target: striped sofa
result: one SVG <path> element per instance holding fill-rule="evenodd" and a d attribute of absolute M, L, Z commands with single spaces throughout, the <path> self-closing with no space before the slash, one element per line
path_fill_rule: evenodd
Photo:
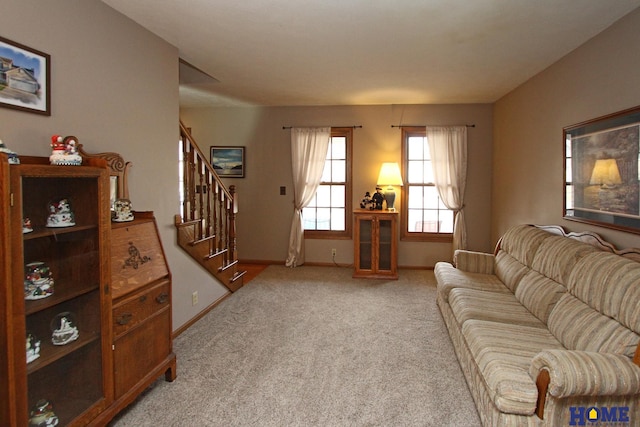
<path fill-rule="evenodd" d="M 436 264 L 437 302 L 450 334 L 455 350 L 484 426 L 545 426 L 598 425 L 640 426 L 640 263 L 621 255 L 609 244 L 610 250 L 534 226 L 522 225 L 509 229 L 500 240 L 494 254 L 457 250 L 454 265 L 442 262 Z"/>

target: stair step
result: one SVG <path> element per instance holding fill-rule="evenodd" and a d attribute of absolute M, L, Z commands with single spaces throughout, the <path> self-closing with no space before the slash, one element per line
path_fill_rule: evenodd
<path fill-rule="evenodd" d="M 236 260 L 230 263 L 223 266 L 218 269 L 219 272 L 222 272 L 227 270 L 232 267 L 233 267 L 238 264 L 238 261 Z"/>
<path fill-rule="evenodd" d="M 200 221 L 202 220 L 198 219 L 187 221 L 178 221 L 179 215 L 176 215 L 176 227 L 184 227 L 189 226 L 198 225 L 202 222 Z"/>
<path fill-rule="evenodd" d="M 194 246 L 201 243 L 210 241 L 213 239 L 215 239 L 215 235 L 211 235 L 211 236 L 204 237 L 200 239 L 195 240 L 191 242 L 190 243 L 191 246 Z"/>
<path fill-rule="evenodd" d="M 211 253 L 203 258 L 206 260 L 211 259 L 217 257 L 218 257 L 228 252 L 228 249 L 225 249 Z"/>
<path fill-rule="evenodd" d="M 231 277 L 230 282 L 232 283 L 238 280 L 244 276 L 247 272 L 246 269 L 245 271 L 237 272 Z"/>

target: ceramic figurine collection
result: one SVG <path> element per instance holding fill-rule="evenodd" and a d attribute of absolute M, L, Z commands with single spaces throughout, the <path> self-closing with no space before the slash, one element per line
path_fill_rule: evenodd
<path fill-rule="evenodd" d="M 112 222 L 128 222 L 134 220 L 134 216 L 132 210 L 132 205 L 129 199 L 117 199 L 114 204 L 114 208 L 112 212 Z"/>
<path fill-rule="evenodd" d="M 51 339 L 53 345 L 62 346 L 78 339 L 79 335 L 78 329 L 75 325 L 75 316 L 69 312 L 63 312 L 55 316 L 51 323 L 52 336 Z"/>
<path fill-rule="evenodd" d="M 64 198 L 57 201 L 50 202 L 48 206 L 49 214 L 46 225 L 47 227 L 56 228 L 68 227 L 76 225 L 74 215 L 71 208 L 71 203 L 68 199 Z"/>
<path fill-rule="evenodd" d="M 383 210 L 383 202 L 385 199 L 382 193 L 382 188 L 376 185 L 376 191 L 372 197 L 369 192 L 366 192 L 364 198 L 360 203 L 360 207 L 364 209 L 375 210 Z"/>
<path fill-rule="evenodd" d="M 48 265 L 40 261 L 36 261 L 27 264 L 25 267 L 24 291 L 26 300 L 39 300 L 53 295 L 54 289 L 54 280 L 52 276 Z"/>
<path fill-rule="evenodd" d="M 53 427 L 58 425 L 59 421 L 58 417 L 54 413 L 52 404 L 46 399 L 40 399 L 33 408 L 30 414 L 29 427 Z"/>
<path fill-rule="evenodd" d="M 20 164 L 20 161 L 16 153 L 11 150 L 5 146 L 1 139 L 0 141 L 0 152 L 7 154 L 8 158 L 8 163 L 11 164 Z"/>
<path fill-rule="evenodd" d="M 77 137 L 71 136 L 63 137 L 59 135 L 53 135 L 51 138 L 51 143 L 52 153 L 49 158 L 51 165 L 71 165 L 76 166 L 82 164 L 82 157 L 77 152 Z"/>
<path fill-rule="evenodd" d="M 41 341 L 34 335 L 28 331 L 26 341 L 26 358 L 28 364 L 40 357 L 40 351 Z"/>

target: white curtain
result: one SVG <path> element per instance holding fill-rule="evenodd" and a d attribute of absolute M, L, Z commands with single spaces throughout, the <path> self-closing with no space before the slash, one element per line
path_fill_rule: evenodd
<path fill-rule="evenodd" d="M 457 249 L 466 249 L 467 240 L 464 213 L 464 202 L 467 168 L 467 126 L 426 126 L 426 135 L 430 151 L 435 182 L 440 198 L 446 207 L 454 211 L 453 252 Z"/>
<path fill-rule="evenodd" d="M 294 211 L 290 233 L 288 253 L 285 266 L 292 267 L 304 264 L 304 237 L 302 211 L 310 202 L 314 196 L 320 183 L 329 144 L 331 133 L 331 127 L 322 128 L 291 128 L 291 146 L 294 193 Z"/>

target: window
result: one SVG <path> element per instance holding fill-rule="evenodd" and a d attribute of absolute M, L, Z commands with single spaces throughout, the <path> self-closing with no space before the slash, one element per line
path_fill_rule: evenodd
<path fill-rule="evenodd" d="M 332 128 L 330 141 L 328 149 L 321 182 L 314 197 L 307 207 L 303 208 L 303 225 L 306 238 L 351 238 L 351 222 L 347 217 L 351 211 L 351 166 L 352 128 Z"/>
<path fill-rule="evenodd" d="M 402 213 L 402 239 L 407 240 L 451 241 L 453 230 L 454 212 L 448 209 L 441 201 L 435 184 L 428 144 L 424 128 L 414 128 L 408 127 L 402 129 L 404 178 L 403 197 L 405 201 Z"/>

